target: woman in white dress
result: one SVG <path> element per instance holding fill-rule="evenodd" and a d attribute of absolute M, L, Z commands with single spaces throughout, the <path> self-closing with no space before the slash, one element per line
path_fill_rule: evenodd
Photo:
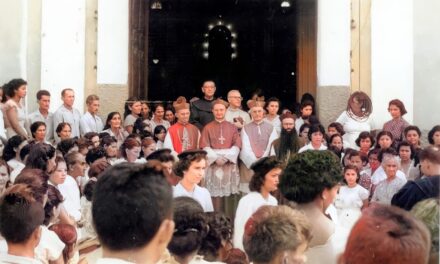
<path fill-rule="evenodd" d="M 370 117 L 372 110 L 372 104 L 371 100 L 368 95 L 361 91 L 357 91 L 352 94 L 348 100 L 347 107 L 346 111 L 341 114 L 336 121 L 337 122 L 343 125 L 345 133 L 343 136 L 344 142 L 348 143 L 350 147 L 356 149 L 356 144 L 355 142 L 361 132 L 366 131 L 370 131 L 372 128 L 372 123 Z"/>
<path fill-rule="evenodd" d="M 361 215 L 361 209 L 368 207 L 368 202 L 369 192 L 364 188 L 358 184 L 360 177 L 358 169 L 352 165 L 347 165 L 344 169 L 344 179 L 347 185 L 340 187 L 339 192 L 334 203 L 337 210 L 339 223 L 344 228 L 349 232 L 354 224 L 358 220 Z"/>
<path fill-rule="evenodd" d="M 298 204 L 298 209 L 303 211 L 310 222 L 311 226 L 312 239 L 309 244 L 309 248 L 306 253 L 308 259 L 307 263 L 336 263 L 337 257 L 343 250 L 343 245 L 345 245 L 346 237 L 341 236 L 341 232 L 337 228 L 335 221 L 337 216 L 331 214 L 331 219 L 325 213 L 332 203 L 333 203 L 339 188 L 339 183 L 342 179 L 342 174 L 340 162 L 336 155 L 328 151 L 307 151 L 293 157 L 289 162 L 281 177 L 279 188 L 285 198 Z"/>
<path fill-rule="evenodd" d="M 25 126 L 26 114 L 25 107 L 21 104 L 23 98 L 25 98 L 27 91 L 27 82 L 22 79 L 13 79 L 4 86 L 5 93 L 10 99 L 5 103 L 4 107 L 5 117 L 4 115 L 7 137 L 10 138 L 15 135 L 20 135 L 26 138 L 29 137 L 26 131 Z"/>
<path fill-rule="evenodd" d="M 178 155 L 179 161 L 176 165 L 174 169 L 174 173 L 178 176 L 182 177 L 182 179 L 177 185 L 173 187 L 173 197 L 187 196 L 192 198 L 199 202 L 202 206 L 205 212 L 209 212 L 214 211 L 211 196 L 207 189 L 198 185 L 201 181 L 205 175 L 207 164 L 207 152 L 203 150 L 190 150 L 182 152 Z"/>
<path fill-rule="evenodd" d="M 251 167 L 254 173 L 250 181 L 249 186 L 250 192 L 240 199 L 235 216 L 233 242 L 234 247 L 243 250 L 243 236 L 246 222 L 253 213 L 259 208 L 264 205 L 270 205 L 274 206 L 278 205 L 278 201 L 270 193 L 278 189 L 279 177 L 282 171 L 282 164 L 275 156 L 263 158 L 254 163 Z"/>

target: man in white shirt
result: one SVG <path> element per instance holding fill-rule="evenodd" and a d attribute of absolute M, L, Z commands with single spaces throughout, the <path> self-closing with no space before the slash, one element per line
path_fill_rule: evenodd
<path fill-rule="evenodd" d="M 251 120 L 249 114 L 241 109 L 241 103 L 243 98 L 238 90 L 230 90 L 227 97 L 229 103 L 229 107 L 227 109 L 225 117 L 225 120 L 232 123 L 240 130 L 245 125 L 251 122 Z"/>
<path fill-rule="evenodd" d="M 46 123 L 46 141 L 52 143 L 54 142 L 53 113 L 49 112 L 50 103 L 51 95 L 49 91 L 45 90 L 39 90 L 36 95 L 37 99 L 37 102 L 39 106 L 38 110 L 29 114 L 27 118 L 27 126 L 28 134 L 31 135 L 30 127 L 33 123 L 38 121 Z"/>
<path fill-rule="evenodd" d="M 54 114 L 54 129 L 56 129 L 58 125 L 63 122 L 69 123 L 71 127 L 71 137 L 80 137 L 80 123 L 81 115 L 80 111 L 74 108 L 73 107 L 75 96 L 73 89 L 67 88 L 62 90 L 61 96 L 62 96 L 63 103 Z M 54 134 L 55 138 L 58 138 L 55 132 Z"/>
<path fill-rule="evenodd" d="M 104 171 L 96 185 L 92 205 L 92 214 L 96 232 L 102 247 L 102 257 L 96 263 L 156 263 L 161 257 L 173 235 L 175 226 L 172 217 L 172 188 L 167 182 L 160 167 L 160 162 L 150 161 L 145 165 L 141 165 L 124 163 L 116 165 Z"/>
<path fill-rule="evenodd" d="M 83 135 L 89 132 L 94 132 L 99 133 L 102 131 L 103 127 L 103 123 L 100 117 L 97 115 L 99 110 L 100 104 L 99 98 L 97 95 L 91 94 L 93 95 L 89 95 L 86 99 L 87 110 L 85 114 L 81 117 L 80 124 L 81 134 Z"/>

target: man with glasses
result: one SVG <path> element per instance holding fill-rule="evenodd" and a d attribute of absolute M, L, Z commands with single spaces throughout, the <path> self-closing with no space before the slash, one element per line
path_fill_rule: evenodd
<path fill-rule="evenodd" d="M 249 114 L 241 109 L 241 103 L 243 98 L 241 96 L 240 92 L 237 90 L 230 90 L 228 93 L 228 98 L 229 106 L 226 112 L 225 119 L 225 120 L 230 122 L 234 124 L 239 130 L 241 130 L 243 126 L 251 122 L 251 120 Z"/>

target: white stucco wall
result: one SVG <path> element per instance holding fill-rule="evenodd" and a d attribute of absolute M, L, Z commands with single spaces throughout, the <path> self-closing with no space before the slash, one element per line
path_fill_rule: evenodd
<path fill-rule="evenodd" d="M 414 53 L 413 30 L 413 0 L 372 0 L 371 17 L 371 38 L 372 88 L 371 96 L 373 104 L 373 119 L 377 128 L 382 128 L 384 122 L 388 121 L 391 117 L 387 111 L 389 101 L 396 98 L 400 99 L 405 105 L 409 113 L 404 118 L 412 124 L 414 107 L 413 101 L 414 85 Z"/>
<path fill-rule="evenodd" d="M 440 34 L 438 34 L 438 30 L 440 23 L 440 17 L 438 13 L 440 9 L 440 1 L 436 0 L 419 0 L 414 2 L 414 123 L 422 129 L 427 130 L 431 129 L 435 125 L 440 124 L 440 112 L 439 108 L 440 102 Z"/>
<path fill-rule="evenodd" d="M 27 34 L 27 0 L 21 0 L 19 1 L 0 1 L 0 10 L 2 10 L 2 14 L 0 16 L 0 34 L 1 38 L 0 45 L 0 85 L 2 85 L 10 80 L 14 78 L 22 78 L 26 79 L 27 74 L 26 71 L 26 59 L 27 51 L 26 53 Z"/>
<path fill-rule="evenodd" d="M 128 5 L 129 1 L 113 0 L 98 0 L 98 33 L 97 80 L 98 84 L 127 84 L 128 76 L 128 45 L 129 27 L 128 22 L 129 10 Z"/>
<path fill-rule="evenodd" d="M 351 41 L 350 34 L 350 0 L 318 0 L 318 26 L 317 63 L 318 86 L 330 86 L 334 85 L 341 86 L 350 86 L 350 45 Z"/>
<path fill-rule="evenodd" d="M 85 0 L 42 0 L 42 23 L 41 28 L 42 32 L 41 47 L 41 88 L 49 90 L 52 94 L 51 111 L 55 110 L 62 104 L 61 97 L 61 91 L 65 88 L 74 88 L 76 97 L 75 100 L 75 107 L 82 111 L 84 103 L 84 83 L 85 61 Z"/>

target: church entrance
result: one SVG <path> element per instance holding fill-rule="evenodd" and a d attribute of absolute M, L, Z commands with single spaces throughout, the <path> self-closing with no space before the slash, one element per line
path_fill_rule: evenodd
<path fill-rule="evenodd" d="M 228 90 L 239 89 L 245 99 L 249 98 L 254 92 L 259 91 L 267 98 L 274 96 L 280 98 L 284 106 L 290 107 L 304 91 L 314 93 L 316 86 L 316 0 L 163 0 L 130 0 L 130 94 L 151 101 L 161 100 L 171 101 L 183 94 L 187 99 L 201 96 L 200 88 L 204 80 L 214 80 L 217 87 L 216 95 L 225 98 Z"/>

